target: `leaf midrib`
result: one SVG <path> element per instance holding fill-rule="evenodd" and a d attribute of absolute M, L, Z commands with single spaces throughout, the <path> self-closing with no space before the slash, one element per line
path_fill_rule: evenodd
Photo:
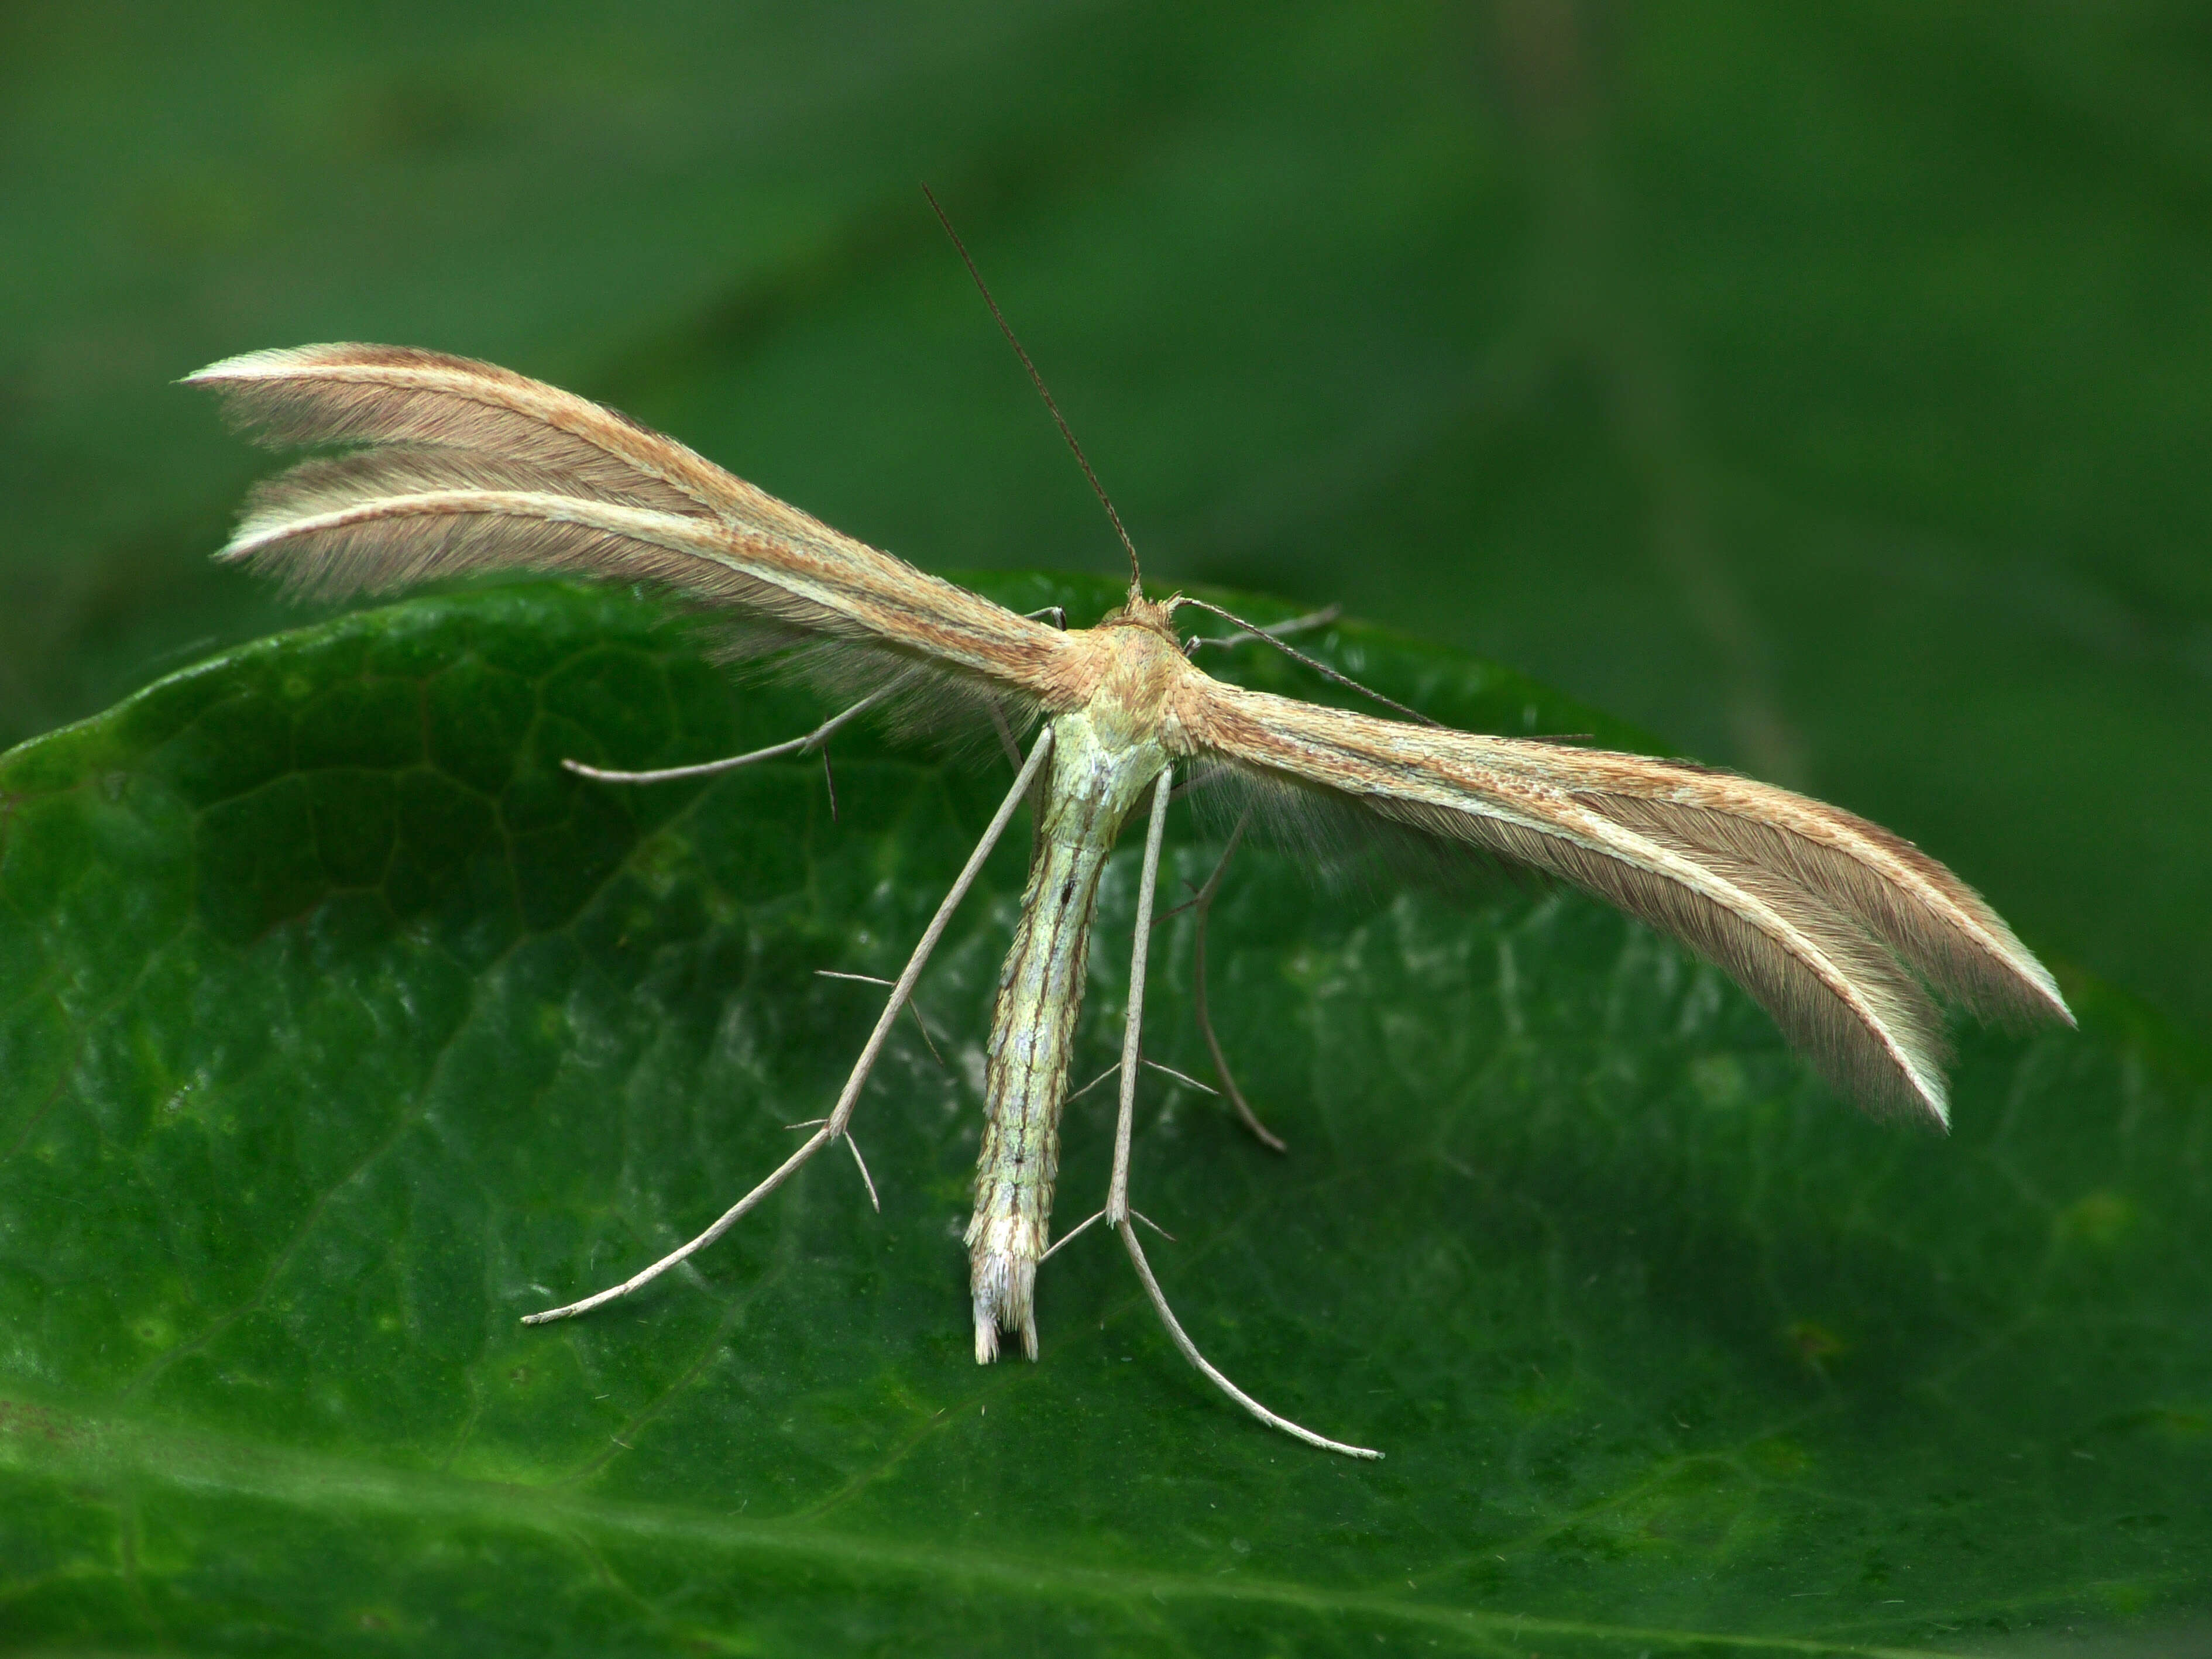
<path fill-rule="evenodd" d="M 1803 1637 L 1753 1635 L 1474 1610 L 1375 1592 L 1318 1588 L 1270 1578 L 1182 1573 L 1149 1569 L 1091 1569 L 969 1546 L 953 1551 L 894 1542 L 805 1524 L 752 1522 L 659 1506 L 294 1451 L 261 1443 L 115 1417 L 86 1418 L 20 1396 L 0 1400 L 0 1466 L 71 1479 L 258 1499 L 328 1513 L 467 1516 L 570 1540 L 580 1534 L 619 1538 L 678 1540 L 734 1553 L 800 1558 L 939 1583 L 957 1579 L 1043 1598 L 1077 1595 L 1109 1604 L 1142 1599 L 1262 1604 L 1319 1614 L 1386 1619 L 1469 1637 L 1540 1636 L 1855 1659 L 1948 1659 L 1942 1650 Z"/>

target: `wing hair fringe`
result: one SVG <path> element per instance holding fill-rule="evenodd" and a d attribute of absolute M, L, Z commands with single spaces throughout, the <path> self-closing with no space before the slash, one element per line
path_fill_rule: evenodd
<path fill-rule="evenodd" d="M 1899 1113 L 1948 1123 L 1948 1094 L 1942 1073 L 1950 1056 L 1940 1010 L 1895 956 L 1844 912 L 1787 878 L 1715 853 L 1693 860 L 1726 890 L 1763 907 L 1801 936 L 1846 988 L 1841 992 L 1809 959 L 1723 901 L 1653 870 L 1529 825 L 1416 803 L 1378 800 L 1370 804 L 1386 815 L 1480 847 L 1567 880 L 1686 945 L 1735 977 L 1767 1012 L 1784 1035 L 1843 1094 L 1878 1114 Z"/>
<path fill-rule="evenodd" d="M 2071 1016 L 2048 974 L 1973 890 L 1911 844 L 1850 814 L 1768 785 L 1681 763 L 1424 729 L 1221 687 L 1200 722 L 1216 756 L 1294 795 L 1315 792 L 1572 883 L 1674 937 L 1733 974 L 1840 1091 L 1870 1109 L 1946 1120 L 1946 1043 L 1942 1014 L 1921 980 L 1998 1017 Z"/>
<path fill-rule="evenodd" d="M 1493 857 L 1507 866 L 1565 881 L 1680 941 L 1734 976 L 1772 1017 L 1784 1035 L 1843 1095 L 1878 1115 L 1909 1115 L 1941 1125 L 1948 1122 L 1948 1096 L 1942 1073 L 1948 1054 L 1940 1010 L 1892 953 L 1849 916 L 1783 881 L 1763 879 L 1731 860 L 1716 860 L 1719 869 L 1810 938 L 1850 985 L 1864 1013 L 1838 995 L 1814 969 L 1725 905 L 1675 881 L 1569 840 L 1497 817 L 1382 795 L 1356 795 L 1248 763 L 1237 766 L 1263 813 L 1303 839 L 1310 823 L 1339 817 L 1324 805 L 1333 799 L 1370 817 Z"/>
<path fill-rule="evenodd" d="M 1586 799 L 1603 815 L 1686 854 L 1723 858 L 1762 871 L 1826 899 L 1978 1017 L 2017 1025 L 2052 1015 L 2073 1021 L 2047 972 L 1978 893 L 1912 844 L 1855 815 L 1792 794 L 1789 799 L 1883 848 L 1914 869 L 1932 891 L 1924 897 L 1897 884 L 1848 853 L 1746 813 L 1631 795 L 1595 794 Z M 1749 781 L 1729 778 L 1738 790 Z"/>
<path fill-rule="evenodd" d="M 340 443 L 411 446 L 477 452 L 538 466 L 573 482 L 577 492 L 665 511 L 714 514 L 727 521 L 820 548 L 852 544 L 821 522 L 730 474 L 681 443 L 609 407 L 490 363 L 421 349 L 352 343 L 332 343 L 247 353 L 212 364 L 186 379 L 216 391 L 233 426 L 272 448 Z"/>
<path fill-rule="evenodd" d="M 232 422 L 271 444 L 357 443 L 368 447 L 307 460 L 257 487 L 223 556 L 268 566 L 290 590 L 327 599 L 485 570 L 522 569 L 655 583 L 695 601 L 732 658 L 771 653 L 774 670 L 844 696 L 892 689 L 884 711 L 902 728 L 971 727 L 994 709 L 1015 728 L 1033 721 L 1058 635 L 836 532 L 622 414 L 496 366 L 410 348 L 339 343 L 252 353 L 217 363 L 188 378 L 218 392 Z M 795 569 L 791 586 L 773 578 Z"/>

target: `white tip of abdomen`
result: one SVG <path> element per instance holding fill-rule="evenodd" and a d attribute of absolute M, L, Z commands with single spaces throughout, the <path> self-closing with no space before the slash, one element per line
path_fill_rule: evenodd
<path fill-rule="evenodd" d="M 991 1364 L 998 1358 L 1000 1332 L 1020 1333 L 1025 1356 L 1034 1362 L 1039 1355 L 1034 1304 L 1036 1261 L 1035 1254 L 1011 1253 L 1004 1249 L 980 1248 L 971 1255 L 971 1280 L 976 1360 L 979 1364 Z"/>

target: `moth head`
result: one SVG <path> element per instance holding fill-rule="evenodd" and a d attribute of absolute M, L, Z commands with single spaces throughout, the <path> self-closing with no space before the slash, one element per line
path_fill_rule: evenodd
<path fill-rule="evenodd" d="M 1139 628 L 1157 635 L 1180 653 L 1183 648 L 1175 632 L 1171 617 L 1179 599 L 1172 599 L 1164 603 L 1151 601 L 1133 587 L 1128 601 L 1124 605 L 1108 614 L 1095 625 L 1099 629 L 1121 628 Z"/>

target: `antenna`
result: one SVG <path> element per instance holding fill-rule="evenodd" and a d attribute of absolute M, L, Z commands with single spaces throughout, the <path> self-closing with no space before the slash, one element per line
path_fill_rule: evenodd
<path fill-rule="evenodd" d="M 976 265 L 934 194 L 925 183 L 922 191 L 966 267 L 1001 331 L 1018 357 L 1105 511 L 1128 556 L 1132 574 L 1131 598 L 1141 597 L 1141 580 L 1137 552 L 1121 518 L 1035 365 L 1002 313 Z"/>

